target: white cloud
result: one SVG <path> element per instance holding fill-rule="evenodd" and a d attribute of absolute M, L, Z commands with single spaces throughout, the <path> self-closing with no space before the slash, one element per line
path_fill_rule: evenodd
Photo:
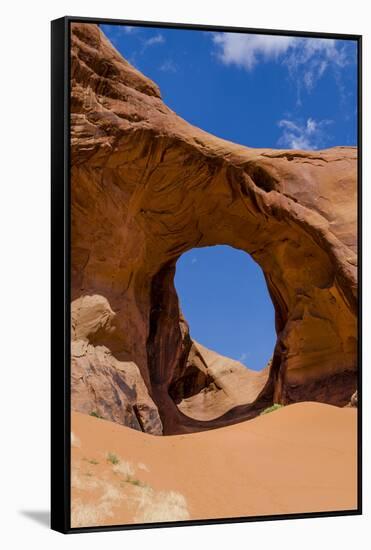
<path fill-rule="evenodd" d="M 285 119 L 278 121 L 278 126 L 283 129 L 282 134 L 277 143 L 280 146 L 287 147 L 291 149 L 305 149 L 314 150 L 320 148 L 323 144 L 327 136 L 325 129 L 333 121 L 325 119 L 318 121 L 311 118 L 308 118 L 305 123 Z"/>
<path fill-rule="evenodd" d="M 101 25 L 102 30 L 110 40 L 114 43 L 118 43 L 123 36 L 123 35 L 134 34 L 138 33 L 141 29 L 139 27 L 123 25 L 118 26 L 114 25 Z"/>
<path fill-rule="evenodd" d="M 250 354 L 249 352 L 244 352 L 240 355 L 239 360 L 239 361 L 243 362 L 246 361 L 246 360 Z"/>
<path fill-rule="evenodd" d="M 217 45 L 221 61 L 227 65 L 234 64 L 250 71 L 260 60 L 266 60 L 278 58 L 281 54 L 286 52 L 292 43 L 297 39 L 291 37 L 230 33 L 216 33 L 213 37 L 213 41 Z"/>
<path fill-rule="evenodd" d="M 330 67 L 338 69 L 348 63 L 347 57 L 343 48 L 340 43 L 333 39 L 321 38 L 302 38 L 298 37 L 231 33 L 215 33 L 212 40 L 216 46 L 219 59 L 226 65 L 235 65 L 246 70 L 251 71 L 257 64 L 269 61 L 274 61 L 286 65 L 290 75 L 294 78 L 309 91 L 313 88 L 316 83 Z"/>
<path fill-rule="evenodd" d="M 153 45 L 160 44 L 165 42 L 165 39 L 163 35 L 159 33 L 154 36 L 145 40 L 143 44 L 144 47 L 148 47 Z"/>
<path fill-rule="evenodd" d="M 177 67 L 175 63 L 172 60 L 168 59 L 169 60 L 165 60 L 159 68 L 161 71 L 166 72 L 174 73 L 177 72 Z"/>
<path fill-rule="evenodd" d="M 193 264 L 197 263 L 197 258 L 195 257 L 193 257 L 191 261 L 191 264 Z"/>
<path fill-rule="evenodd" d="M 129 34 L 137 32 L 139 30 L 138 27 L 136 27 L 124 25 L 120 27 L 124 33 Z"/>
<path fill-rule="evenodd" d="M 287 55 L 283 62 L 287 65 L 289 71 L 292 77 L 297 77 L 301 78 L 306 89 L 310 91 L 327 70 L 331 68 L 338 70 L 347 64 L 347 60 L 344 49 L 340 47 L 335 39 L 313 38 L 301 38 L 296 47 L 289 50 Z"/>

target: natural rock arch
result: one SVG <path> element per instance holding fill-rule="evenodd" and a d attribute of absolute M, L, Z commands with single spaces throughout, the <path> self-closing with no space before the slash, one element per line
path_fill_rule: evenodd
<path fill-rule="evenodd" d="M 356 148 L 339 147 L 317 152 L 251 149 L 217 138 L 190 125 L 165 106 L 156 85 L 137 71 L 116 52 L 98 28 L 89 24 L 72 24 L 71 98 L 72 168 L 71 196 L 72 214 L 72 298 L 95 294 L 105 296 L 115 314 L 115 331 L 108 334 L 102 328 L 99 338 L 119 360 L 135 362 L 160 413 L 165 433 L 192 431 L 223 425 L 253 416 L 273 401 L 287 403 L 302 400 L 317 400 L 342 405 L 348 402 L 356 387 L 357 350 L 356 339 L 356 263 Z M 190 369 L 189 357 L 194 351 L 185 322 L 181 316 L 173 281 L 175 263 L 180 255 L 192 247 L 226 244 L 249 253 L 263 270 L 275 309 L 277 342 L 265 385 L 252 403 L 238 406 L 216 419 L 202 422 L 188 417 L 179 411 L 169 393 L 169 388 Z"/>

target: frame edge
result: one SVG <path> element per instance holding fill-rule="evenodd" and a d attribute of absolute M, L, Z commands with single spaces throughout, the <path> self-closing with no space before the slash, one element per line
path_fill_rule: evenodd
<path fill-rule="evenodd" d="M 69 336 L 67 321 L 67 295 L 68 243 L 66 238 L 68 213 L 67 195 L 69 174 L 68 170 L 66 141 L 68 117 L 68 29 L 68 19 L 64 17 L 51 21 L 51 505 L 50 528 L 66 534 L 70 527 L 70 496 L 69 481 L 70 433 L 69 409 L 67 400 L 68 380 L 67 340 Z"/>

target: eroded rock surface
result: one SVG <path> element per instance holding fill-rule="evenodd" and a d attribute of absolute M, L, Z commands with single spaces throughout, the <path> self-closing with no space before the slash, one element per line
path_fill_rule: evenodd
<path fill-rule="evenodd" d="M 150 434 L 161 435 L 163 431 L 161 420 L 157 408 L 150 397 L 139 370 L 134 362 L 117 360 L 106 346 L 91 344 L 100 336 L 103 340 L 107 338 L 105 334 L 114 332 L 113 320 L 115 316 L 105 297 L 95 296 L 85 296 L 73 302 L 72 307 L 71 377 L 71 405 L 73 410 L 103 418 Z"/>
<path fill-rule="evenodd" d="M 194 341 L 185 366 L 184 375 L 179 377 L 169 389 L 169 393 L 181 411 L 187 416 L 200 420 L 214 420 L 236 406 L 241 405 L 247 405 L 255 402 L 256 398 L 265 386 L 269 372 L 268 367 L 259 372 L 249 369 L 239 362 L 219 354 Z"/>
<path fill-rule="evenodd" d="M 109 305 L 103 325 L 93 330 L 92 343 L 106 347 L 117 361 L 137 364 L 149 394 L 159 410 L 165 433 L 177 433 L 211 428 L 249 418 L 268 404 L 315 400 L 341 405 L 348 403 L 356 388 L 357 352 L 357 268 L 356 197 L 357 149 L 352 147 L 337 147 L 321 151 L 252 149 L 217 138 L 185 122 L 163 103 L 158 87 L 124 60 L 95 25 L 72 23 L 71 85 L 72 239 L 72 300 L 89 295 L 103 295 Z M 243 398 L 233 395 L 234 406 L 227 411 L 226 386 L 221 389 L 225 396 L 219 401 L 215 390 L 214 409 L 205 394 L 212 383 L 212 365 L 205 367 L 205 357 L 192 341 L 186 323 L 182 318 L 174 285 L 175 264 L 180 255 L 193 247 L 211 246 L 226 244 L 245 251 L 262 267 L 275 310 L 277 339 L 271 367 L 253 383 L 256 389 Z M 186 386 L 185 398 L 180 397 Z"/>

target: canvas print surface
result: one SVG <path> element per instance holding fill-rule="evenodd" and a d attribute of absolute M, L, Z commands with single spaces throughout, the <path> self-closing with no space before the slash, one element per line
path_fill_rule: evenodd
<path fill-rule="evenodd" d="M 71 526 L 75 528 L 356 510 L 357 498 L 357 41 L 323 38 L 106 24 L 71 23 L 70 47 L 71 247 Z"/>

